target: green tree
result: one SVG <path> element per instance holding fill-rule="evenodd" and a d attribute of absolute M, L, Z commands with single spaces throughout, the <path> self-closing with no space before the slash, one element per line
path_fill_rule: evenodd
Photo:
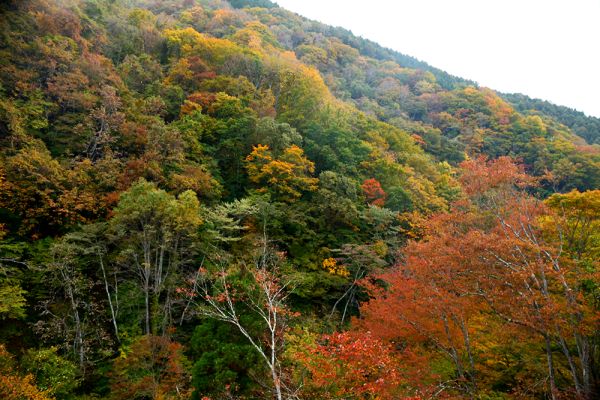
<path fill-rule="evenodd" d="M 129 276 L 136 279 L 142 288 L 144 300 L 144 313 L 143 324 L 145 333 L 165 332 L 172 321 L 173 311 L 174 292 L 179 279 L 194 260 L 194 248 L 192 239 L 201 223 L 198 200 L 193 192 L 187 191 L 180 194 L 177 198 L 158 188 L 152 183 L 141 179 L 129 190 L 121 195 L 119 203 L 114 212 L 114 216 L 109 223 L 119 243 L 119 254 L 118 261 Z"/>
<path fill-rule="evenodd" d="M 29 349 L 23 357 L 21 361 L 21 365 L 27 373 L 32 374 L 35 378 L 36 383 L 39 388 L 56 397 L 62 399 L 72 398 L 75 390 L 79 386 L 78 369 L 75 364 L 59 355 L 55 346 L 51 348 L 33 349 Z"/>

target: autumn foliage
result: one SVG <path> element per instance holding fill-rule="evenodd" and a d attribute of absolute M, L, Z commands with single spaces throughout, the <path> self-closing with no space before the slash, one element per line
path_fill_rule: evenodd
<path fill-rule="evenodd" d="M 451 213 L 438 214 L 429 220 L 423 240 L 407 245 L 405 262 L 378 278 L 388 283 L 386 289 L 373 289 L 378 295 L 363 309 L 363 317 L 355 324 L 384 340 L 406 342 L 417 348 L 431 348 L 448 358 L 456 375 L 456 383 L 465 393 L 474 393 L 499 384 L 490 373 L 501 362 L 489 353 L 490 346 L 502 349 L 509 358 L 519 351 L 510 338 L 502 335 L 491 337 L 490 327 L 508 330 L 525 342 L 541 341 L 547 345 L 538 357 L 546 357 L 547 370 L 539 369 L 536 373 L 547 377 L 546 393 L 567 395 L 572 384 L 577 395 L 585 397 L 591 392 L 589 343 L 600 316 L 582 283 L 595 281 L 599 278 L 592 270 L 584 268 L 562 253 L 565 232 L 575 233 L 558 225 L 553 212 L 522 190 L 534 183 L 519 167 L 506 158 L 491 162 L 480 159 L 464 163 L 462 180 L 467 198 L 456 203 Z M 559 387 L 557 372 L 566 367 L 570 385 Z M 528 390 L 518 381 L 502 382 L 517 394 Z M 582 238 L 587 240 L 590 232 L 585 232 Z"/>
<path fill-rule="evenodd" d="M 49 391 L 45 391 L 40 389 L 36 386 L 34 377 L 30 374 L 21 374 L 16 370 L 14 358 L 6 349 L 4 345 L 0 345 L 0 398 L 8 400 L 53 400 L 54 398 L 50 395 Z"/>
<path fill-rule="evenodd" d="M 365 196 L 367 203 L 380 207 L 384 207 L 386 196 L 387 196 L 380 183 L 376 179 L 372 178 L 364 181 L 361 187 Z"/>
<path fill-rule="evenodd" d="M 189 383 L 190 385 L 189 366 L 183 354 L 183 348 L 179 343 L 173 342 L 166 337 L 145 335 L 132 344 L 129 354 L 125 354 L 115 360 L 111 377 L 111 392 L 114 399 L 125 399 L 145 397 L 155 399 L 186 399 L 190 397 Z"/>
<path fill-rule="evenodd" d="M 600 263 L 600 119 L 520 95 L 500 94 L 359 37 L 283 10 L 270 0 L 4 0 L 0 8 L 0 398 L 17 399 L 233 399 L 370 399 L 437 398 L 591 400 L 600 394 Z"/>
<path fill-rule="evenodd" d="M 363 398 L 398 399 L 411 398 L 403 390 L 408 378 L 404 362 L 414 364 L 416 357 L 408 352 L 397 352 L 391 344 L 375 338 L 368 332 L 344 332 L 321 336 L 318 341 L 307 348 L 299 351 L 295 355 L 296 361 L 299 362 L 307 375 L 303 391 L 306 396 L 312 398 L 332 399 L 345 398 L 349 396 L 359 396 Z"/>
<path fill-rule="evenodd" d="M 316 190 L 316 186 L 318 179 L 310 176 L 314 171 L 314 164 L 310 160 L 306 159 L 301 148 L 294 146 L 284 149 L 283 153 L 278 157 L 274 156 L 267 146 L 261 145 L 256 145 L 253 150 L 246 158 L 246 167 L 251 181 L 260 185 L 260 190 L 264 192 L 271 190 L 279 197 L 289 201 L 293 201 L 301 197 L 302 193 Z"/>

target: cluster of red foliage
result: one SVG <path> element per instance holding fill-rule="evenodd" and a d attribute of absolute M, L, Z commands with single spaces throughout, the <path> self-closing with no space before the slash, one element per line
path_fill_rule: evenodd
<path fill-rule="evenodd" d="M 373 178 L 364 181 L 361 187 L 365 196 L 367 203 L 380 207 L 384 206 L 387 195 L 383 189 L 379 181 Z"/>
<path fill-rule="evenodd" d="M 373 337 L 370 332 L 351 331 L 321 336 L 319 342 L 304 352 L 295 353 L 296 360 L 300 362 L 306 370 L 309 380 L 302 391 L 311 398 L 334 399 L 350 397 L 389 399 L 407 399 L 416 397 L 407 397 L 405 385 L 410 378 L 406 373 L 405 364 L 415 365 L 421 363 L 421 359 L 407 350 L 396 351 L 392 344 Z"/>

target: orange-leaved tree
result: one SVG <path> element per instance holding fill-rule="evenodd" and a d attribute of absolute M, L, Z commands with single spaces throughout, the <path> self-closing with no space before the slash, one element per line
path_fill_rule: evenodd
<path fill-rule="evenodd" d="M 24 375 L 19 374 L 15 366 L 14 357 L 8 352 L 3 344 L 0 344 L 0 398 L 7 400 L 20 400 L 24 399 L 31 400 L 53 400 L 49 390 L 45 391 L 36 386 L 34 377 L 30 374 Z"/>
<path fill-rule="evenodd" d="M 497 385 L 486 380 L 485 372 L 492 360 L 486 358 L 489 353 L 484 347 L 493 341 L 486 326 L 506 326 L 528 343 L 538 343 L 530 351 L 542 350 L 539 355 L 545 357 L 546 371 L 538 370 L 532 380 L 546 382 L 546 394 L 553 398 L 571 393 L 584 399 L 594 395 L 594 356 L 597 346 L 593 340 L 598 321 L 598 310 L 594 308 L 583 281 L 598 282 L 594 269 L 586 269 L 565 250 L 565 231 L 557 222 L 556 215 L 541 202 L 526 192 L 535 183 L 522 169 L 507 157 L 488 162 L 482 158 L 462 163 L 462 183 L 465 197 L 453 205 L 451 212 L 435 215 L 426 223 L 423 240 L 410 242 L 406 250 L 405 262 L 380 277 L 390 285 L 365 307 L 362 320 L 357 323 L 378 337 L 396 341 L 405 341 L 431 349 L 448 358 L 454 366 L 455 387 L 470 396 Z M 513 377 L 504 382 L 506 391 L 517 392 L 531 389 L 523 387 L 524 381 Z M 496 335 L 495 341 L 505 340 L 502 344 L 508 353 L 517 351 L 506 335 Z"/>
<path fill-rule="evenodd" d="M 405 386 L 413 377 L 406 373 L 411 371 L 405 366 L 410 363 L 416 371 L 423 360 L 408 350 L 396 351 L 392 344 L 374 337 L 370 332 L 349 331 L 340 333 L 326 334 L 318 337 L 308 334 L 303 335 L 299 341 L 290 346 L 289 356 L 296 365 L 296 377 L 302 380 L 300 397 L 326 399 L 356 398 L 399 399 L 415 398 L 413 389 Z"/>
<path fill-rule="evenodd" d="M 160 399 L 187 399 L 191 396 L 189 366 L 184 354 L 182 345 L 163 336 L 144 335 L 134 342 L 128 352 L 115 360 L 110 376 L 112 398 L 117 399 L 145 398 Z"/>

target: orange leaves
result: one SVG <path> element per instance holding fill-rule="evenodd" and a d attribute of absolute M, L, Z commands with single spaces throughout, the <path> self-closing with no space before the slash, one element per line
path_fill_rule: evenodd
<path fill-rule="evenodd" d="M 451 213 L 436 214 L 423 224 L 422 240 L 408 243 L 403 264 L 378 277 L 387 283 L 386 289 L 371 288 L 375 296 L 362 310 L 362 318 L 354 322 L 357 327 L 373 332 L 374 337 L 384 340 L 405 342 L 428 350 L 432 357 L 436 357 L 430 346 L 449 359 L 464 391 L 471 392 L 475 386 L 474 375 L 478 375 L 479 386 L 486 379 L 504 379 L 494 372 L 500 362 L 495 352 L 503 351 L 506 360 L 525 347 L 532 353 L 525 356 L 530 359 L 554 357 L 556 363 L 567 363 L 570 357 L 589 358 L 580 347 L 570 349 L 572 338 L 584 343 L 592 332 L 588 327 L 597 326 L 599 314 L 588 300 L 581 282 L 594 279 L 578 263 L 568 257 L 565 250 L 572 250 L 569 236 L 573 235 L 589 239 L 593 231 L 580 229 L 598 219 L 598 212 L 594 210 L 593 193 L 556 195 L 546 202 L 558 210 L 564 205 L 570 212 L 558 220 L 548 208 L 522 190 L 533 181 L 507 157 L 488 162 L 481 158 L 464 162 L 462 180 L 467 197 L 454 205 Z M 543 354 L 542 339 L 557 346 L 556 354 Z M 495 334 L 493 329 L 507 329 L 504 325 L 510 327 L 512 334 Z M 576 385 L 578 372 L 573 372 L 570 385 Z M 519 382 L 514 382 L 511 391 L 520 391 Z M 513 339 L 518 334 L 522 345 Z M 482 377 L 482 371 L 486 371 L 490 376 Z M 574 211 L 577 203 L 582 210 Z M 549 229 L 555 223 L 558 229 Z"/>
<path fill-rule="evenodd" d="M 259 183 L 263 177 L 262 168 L 273 160 L 271 153 L 268 146 L 259 144 L 253 147 L 252 153 L 246 157 L 246 167 L 251 181 L 255 183 Z"/>
<path fill-rule="evenodd" d="M 487 161 L 483 155 L 478 158 L 464 161 L 461 165 L 462 173 L 460 180 L 465 191 L 469 196 L 473 196 L 497 189 L 512 187 L 522 188 L 535 185 L 535 179 L 525 173 L 522 165 L 517 164 L 509 157 L 499 157 L 497 160 Z"/>
<path fill-rule="evenodd" d="M 145 397 L 152 398 L 187 398 L 189 394 L 189 365 L 184 355 L 182 346 L 166 337 L 145 335 L 134 342 L 128 354 L 116 359 L 111 374 L 111 394 L 114 399 L 125 399 Z"/>
<path fill-rule="evenodd" d="M 483 92 L 485 101 L 488 107 L 499 124 L 506 125 L 510 123 L 510 119 L 516 113 L 511 106 L 490 89 L 485 88 L 480 90 Z"/>
<path fill-rule="evenodd" d="M 382 399 L 402 399 L 401 386 L 405 381 L 400 367 L 402 363 L 399 354 L 395 352 L 392 346 L 372 337 L 370 333 L 344 332 L 321 336 L 319 343 L 311 345 L 307 350 L 295 352 L 294 357 L 306 370 L 308 374 L 308 380 L 304 389 L 306 394 L 311 398 L 334 399 L 358 396 L 362 397 Z"/>
<path fill-rule="evenodd" d="M 5 400 L 19 400 L 23 399 L 32 400 L 52 400 L 53 398 L 48 395 L 43 391 L 39 389 L 35 386 L 33 376 L 29 375 L 22 377 L 15 375 L 8 375 L 0 374 L 0 396 Z"/>
<path fill-rule="evenodd" d="M 24 399 L 31 400 L 52 400 L 53 398 L 47 391 L 43 391 L 36 387 L 34 377 L 30 374 L 23 376 L 19 375 L 13 368 L 13 356 L 8 352 L 3 344 L 0 344 L 0 398 L 7 400 L 20 400 Z"/>

